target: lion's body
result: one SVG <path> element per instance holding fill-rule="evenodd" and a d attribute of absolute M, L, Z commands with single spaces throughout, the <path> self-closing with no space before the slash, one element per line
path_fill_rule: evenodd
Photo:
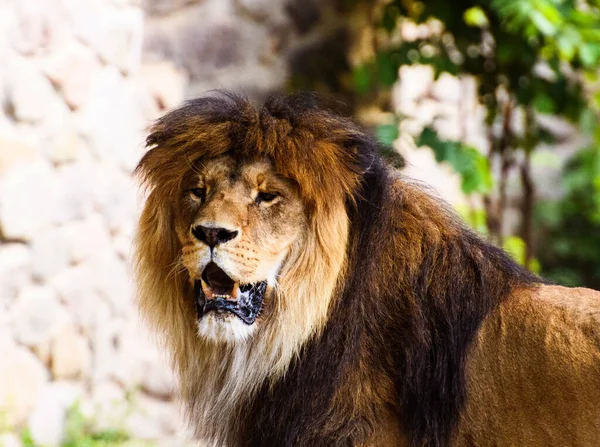
<path fill-rule="evenodd" d="M 452 445 L 457 447 L 512 446 L 543 447 L 550 446 L 595 446 L 599 444 L 600 420 L 600 293 L 586 289 L 573 289 L 557 286 L 540 286 L 532 290 L 517 291 L 485 320 L 469 353 L 467 361 L 467 404 L 458 424 Z M 410 446 L 398 421 L 390 418 L 380 425 L 380 430 L 365 444 L 372 446 Z"/>
<path fill-rule="evenodd" d="M 352 123 L 294 99 L 275 99 L 259 112 L 237 97 L 220 100 L 199 100 L 163 118 L 154 129 L 149 142 L 154 147 L 139 166 L 152 191 L 141 220 L 138 241 L 138 274 L 141 287 L 140 305 L 148 320 L 163 334 L 177 370 L 191 423 L 199 437 L 213 446 L 496 446 L 597 445 L 600 437 L 600 292 L 548 286 L 460 224 L 454 214 L 420 186 L 391 172 L 380 160 L 374 143 Z M 301 202 L 305 210 L 299 235 L 272 234 L 272 239 L 288 241 L 275 253 L 257 243 L 252 250 L 257 263 L 270 257 L 285 259 L 254 329 L 242 338 L 218 338 L 218 330 L 229 330 L 225 323 L 213 327 L 213 339 L 207 339 L 201 327 L 206 317 L 195 313 L 192 283 L 205 257 L 218 260 L 231 247 L 249 247 L 247 228 L 276 228 L 285 224 L 285 208 L 296 210 Z M 298 184 L 298 196 L 288 190 L 281 201 L 269 208 L 248 201 L 249 194 L 226 168 L 220 184 L 231 184 L 233 189 L 192 208 L 195 219 L 208 213 L 226 216 L 228 209 L 272 221 L 239 223 L 240 238 L 210 250 L 189 235 L 189 223 L 175 207 L 179 200 L 176 179 L 193 172 L 203 178 L 228 155 L 241 173 L 255 154 L 273 160 L 273 169 Z M 170 272 L 183 250 L 187 271 Z M 203 257 L 189 257 L 199 251 Z"/>
<path fill-rule="evenodd" d="M 467 406 L 459 424 L 457 446 L 599 446 L 600 439 L 600 293 L 585 289 L 572 289 L 555 286 L 541 286 L 533 290 L 516 291 L 486 319 L 470 352 L 467 369 Z"/>

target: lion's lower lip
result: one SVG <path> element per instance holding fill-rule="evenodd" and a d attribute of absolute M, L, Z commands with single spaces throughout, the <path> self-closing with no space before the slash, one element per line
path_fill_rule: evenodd
<path fill-rule="evenodd" d="M 232 280 L 228 278 L 227 279 L 225 273 L 217 272 L 217 268 L 209 264 L 211 270 L 205 274 L 207 267 L 203 273 L 202 280 L 196 280 L 194 284 L 194 291 L 196 303 L 196 307 L 198 319 L 200 319 L 208 312 L 226 313 L 227 312 L 235 315 L 248 325 L 253 324 L 260 313 L 263 306 L 264 297 L 267 287 L 266 281 L 250 284 L 239 285 Z M 214 287 L 214 281 L 209 287 L 205 278 L 210 280 L 211 276 L 219 279 L 218 285 L 226 283 L 228 279 L 234 285 L 229 290 L 225 291 L 218 287 Z M 237 299 L 231 299 L 232 295 Z M 214 293 L 216 292 L 227 292 L 225 293 Z M 206 292 L 203 287 L 207 287 Z"/>

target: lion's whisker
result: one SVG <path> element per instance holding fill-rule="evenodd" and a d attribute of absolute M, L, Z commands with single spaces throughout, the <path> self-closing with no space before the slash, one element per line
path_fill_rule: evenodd
<path fill-rule="evenodd" d="M 185 265 L 184 265 L 181 257 L 178 257 L 176 261 L 172 264 L 171 269 L 167 276 L 167 279 L 170 279 L 176 277 L 177 275 L 182 273 L 186 271 L 186 269 Z"/>

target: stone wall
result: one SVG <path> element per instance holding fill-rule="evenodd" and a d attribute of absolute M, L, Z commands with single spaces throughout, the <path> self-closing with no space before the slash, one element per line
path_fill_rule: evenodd
<path fill-rule="evenodd" d="M 247 0 L 75 0 L 5 0 L 0 3 L 0 281 L 0 445 L 17 446 L 24 428 L 38 445 L 58 445 L 65 436 L 65 424 L 74 407 L 96 428 L 125 430 L 135 438 L 152 440 L 160 445 L 183 445 L 187 439 L 168 363 L 137 318 L 129 261 L 131 241 L 141 200 L 130 174 L 143 152 L 144 133 L 149 123 L 185 98 L 212 88 L 224 87 L 246 93 L 258 100 L 283 86 L 288 75 L 287 59 L 343 25 L 331 10 L 333 2 Z"/>
<path fill-rule="evenodd" d="M 99 428 L 125 429 L 135 438 L 173 441 L 173 445 L 182 445 L 184 437 L 177 399 L 167 363 L 137 320 L 128 259 L 138 204 L 137 191 L 130 174 L 142 152 L 145 128 L 163 109 L 182 101 L 186 76 L 167 61 L 142 64 L 144 14 L 138 2 L 125 0 L 13 0 L 0 3 L 0 203 L 0 428 L 5 445 L 19 445 L 16 434 L 26 427 L 39 445 L 56 445 L 62 440 L 67 410 L 78 403 L 81 413 Z"/>
<path fill-rule="evenodd" d="M 186 72 L 189 80 L 186 96 L 196 96 L 212 89 L 224 88 L 245 93 L 252 99 L 259 101 L 268 94 L 280 90 L 285 85 L 291 70 L 299 70 L 304 67 L 293 67 L 296 60 L 307 66 L 302 60 L 302 55 L 345 28 L 346 24 L 337 0 L 147 0 L 145 4 L 147 15 L 144 45 L 144 57 L 146 61 L 169 60 Z"/>

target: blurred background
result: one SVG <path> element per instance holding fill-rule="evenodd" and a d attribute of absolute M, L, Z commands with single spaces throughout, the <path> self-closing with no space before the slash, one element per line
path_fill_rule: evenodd
<path fill-rule="evenodd" d="M 320 91 L 338 112 L 355 117 L 393 150 L 382 149 L 383 155 L 409 175 L 432 185 L 469 223 L 491 241 L 507 249 L 518 262 L 558 283 L 600 288 L 600 14 L 598 0 L 427 0 L 4 0 L 0 2 L 0 388 L 0 446 L 109 446 L 116 445 L 183 446 L 192 442 L 185 429 L 168 363 L 137 318 L 129 262 L 130 244 L 141 202 L 131 172 L 143 152 L 144 134 L 150 122 L 185 99 L 220 87 L 244 93 L 259 104 L 269 93 L 305 89 Z"/>

